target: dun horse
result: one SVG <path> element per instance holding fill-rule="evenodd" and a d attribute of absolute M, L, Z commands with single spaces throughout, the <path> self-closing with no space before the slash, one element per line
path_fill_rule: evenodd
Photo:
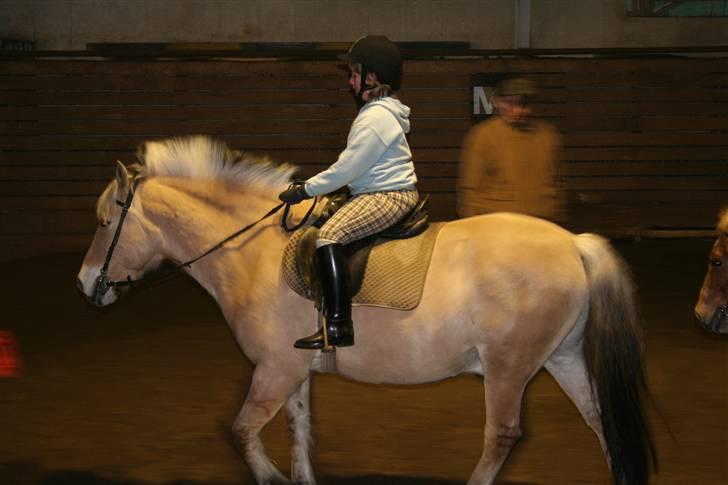
<path fill-rule="evenodd" d="M 710 252 L 708 268 L 695 309 L 695 315 L 707 330 L 715 333 L 728 334 L 728 267 L 725 267 L 728 263 L 728 207 L 722 211 L 717 228 L 718 236 Z"/>
<path fill-rule="evenodd" d="M 483 449 L 468 484 L 492 484 L 511 449 L 521 436 L 520 413 L 522 397 L 527 383 L 542 367 L 551 373 L 601 442 L 616 484 L 647 484 L 655 453 L 642 406 L 644 383 L 641 332 L 636 321 L 633 287 L 627 268 L 606 241 L 592 234 L 576 235 L 543 220 L 512 214 L 496 214 L 449 222 L 440 230 L 424 285 L 421 303 L 411 312 L 368 306 L 355 306 L 356 346 L 338 351 L 338 372 L 349 378 L 372 383 L 414 384 L 441 380 L 464 373 L 478 374 L 484 378 L 486 418 Z M 139 277 L 166 259 L 179 262 L 194 258 L 242 226 L 253 223 L 279 203 L 275 196 L 288 185 L 293 168 L 248 159 L 203 136 L 146 143 L 140 157 L 144 163 L 130 171 L 119 162 L 116 175 L 99 199 L 97 209 L 99 225 L 77 278 L 80 290 L 99 306 L 115 302 L 122 290 L 107 281 Z M 298 484 L 316 483 L 309 456 L 310 430 L 309 385 L 312 372 L 321 371 L 320 352 L 292 348 L 295 339 L 315 330 L 317 317 L 312 304 L 291 290 L 282 277 L 281 258 L 289 235 L 279 227 L 278 215 L 264 220 L 185 270 L 216 299 L 241 349 L 255 366 L 250 389 L 233 427 L 236 445 L 259 484 L 290 482 L 268 459 L 260 438 L 261 429 L 285 406 L 292 433 L 291 481 Z"/>

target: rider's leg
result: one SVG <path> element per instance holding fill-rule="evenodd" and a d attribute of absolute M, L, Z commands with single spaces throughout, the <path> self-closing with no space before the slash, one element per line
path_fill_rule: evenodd
<path fill-rule="evenodd" d="M 401 190 L 396 191 L 361 194 L 351 198 L 322 226 L 316 243 L 319 272 L 321 276 L 325 315 L 328 323 L 327 330 L 330 344 L 341 346 L 353 345 L 353 329 L 351 319 L 351 296 L 347 262 L 343 249 L 343 245 L 377 233 L 393 225 L 415 207 L 419 198 L 417 190 Z M 312 349 L 320 349 L 324 347 L 323 329 L 310 336 L 299 340 L 294 345 L 299 348 Z"/>
<path fill-rule="evenodd" d="M 332 243 L 319 246 L 316 252 L 319 275 L 321 280 L 328 344 L 342 347 L 354 345 L 353 325 L 351 318 L 351 297 L 348 264 L 342 243 Z M 323 330 L 319 329 L 315 334 L 295 341 L 294 346 L 298 348 L 311 349 L 320 349 L 324 347 L 324 339 Z"/>

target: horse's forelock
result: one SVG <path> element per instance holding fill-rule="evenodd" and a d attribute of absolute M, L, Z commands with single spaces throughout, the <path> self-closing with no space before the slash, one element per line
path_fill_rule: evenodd
<path fill-rule="evenodd" d="M 110 221 L 112 210 L 116 204 L 117 200 L 126 199 L 126 194 L 119 194 L 119 185 L 117 180 L 113 179 L 106 187 L 97 200 L 96 207 L 96 215 L 99 223 L 104 223 Z M 142 178 L 146 176 L 146 167 L 140 164 L 136 163 L 127 166 L 129 177 L 129 185 L 130 187 L 134 180 Z"/>
<path fill-rule="evenodd" d="M 107 223 L 111 218 L 111 214 L 113 206 L 113 202 L 116 197 L 116 193 L 118 189 L 118 184 L 116 180 L 112 180 L 107 186 L 97 200 L 96 211 L 97 221 L 100 223 Z"/>
<path fill-rule="evenodd" d="M 718 233 L 728 236 L 728 206 L 722 209 L 719 215 L 719 221 L 717 227 Z"/>

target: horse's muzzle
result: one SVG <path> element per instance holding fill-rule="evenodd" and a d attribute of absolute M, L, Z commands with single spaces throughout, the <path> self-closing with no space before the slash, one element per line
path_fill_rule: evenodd
<path fill-rule="evenodd" d="M 104 306 L 103 299 L 106 294 L 112 287 L 108 278 L 103 272 L 96 278 L 94 286 L 94 291 L 91 297 L 92 303 L 99 307 Z"/>
<path fill-rule="evenodd" d="M 725 304 L 718 307 L 711 317 L 708 319 L 703 319 L 699 313 L 695 313 L 696 318 L 700 321 L 705 329 L 716 334 L 723 334 L 728 333 L 728 304 Z"/>
<path fill-rule="evenodd" d="M 99 282 L 98 277 L 95 283 L 94 289 L 94 293 L 91 295 L 87 294 L 83 283 L 80 278 L 76 278 L 76 286 L 87 302 L 94 305 L 98 307 L 102 307 L 101 301 L 102 295 L 99 296 Z"/>

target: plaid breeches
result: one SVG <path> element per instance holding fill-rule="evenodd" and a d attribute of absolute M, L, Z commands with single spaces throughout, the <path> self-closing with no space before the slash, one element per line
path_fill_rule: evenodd
<path fill-rule="evenodd" d="M 415 207 L 419 199 L 418 190 L 398 190 L 394 191 L 366 193 L 354 196 L 345 203 L 321 228 L 318 236 L 317 247 L 327 244 L 334 243 L 346 244 L 380 232 L 396 224 Z"/>

